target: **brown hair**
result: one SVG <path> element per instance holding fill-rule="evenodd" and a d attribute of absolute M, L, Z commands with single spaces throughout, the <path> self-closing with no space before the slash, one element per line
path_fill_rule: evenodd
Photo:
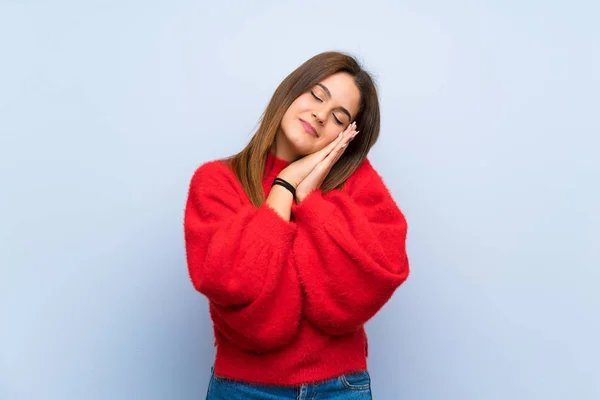
<path fill-rule="evenodd" d="M 262 183 L 267 153 L 272 146 L 284 115 L 288 108 L 296 98 L 325 78 L 339 72 L 345 72 L 352 76 L 360 92 L 360 101 L 359 110 L 355 119 L 360 133 L 348 145 L 342 156 L 333 166 L 321 186 L 323 193 L 335 189 L 341 189 L 344 183 L 365 159 L 369 151 L 379 137 L 380 125 L 380 112 L 376 85 L 370 75 L 362 68 L 354 57 L 341 52 L 329 51 L 315 55 L 301 65 L 286 77 L 277 88 L 261 117 L 260 126 L 248 144 L 240 153 L 225 159 L 241 184 L 253 204 L 258 207 L 264 203 L 265 199 Z"/>

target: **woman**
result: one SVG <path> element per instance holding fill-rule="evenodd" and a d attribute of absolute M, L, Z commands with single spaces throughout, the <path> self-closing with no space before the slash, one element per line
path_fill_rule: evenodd
<path fill-rule="evenodd" d="M 324 52 L 311 58 L 286 77 L 276 90 L 262 117 L 260 126 L 248 145 L 238 154 L 225 160 L 214 160 L 201 165 L 192 176 L 185 213 L 184 228 L 188 269 L 194 287 L 208 298 L 215 338 L 216 354 L 207 399 L 371 399 L 371 380 L 367 368 L 368 344 L 364 325 L 385 304 L 410 271 L 405 248 L 407 222 L 382 180 L 366 157 L 379 136 L 380 120 L 377 90 L 371 78 L 351 56 L 337 52 Z"/>

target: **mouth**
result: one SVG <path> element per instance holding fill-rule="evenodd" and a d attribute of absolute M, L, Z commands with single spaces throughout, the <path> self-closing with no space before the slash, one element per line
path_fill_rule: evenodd
<path fill-rule="evenodd" d="M 301 119 L 299 119 L 300 122 L 304 128 L 305 131 L 315 137 L 319 137 L 318 136 L 316 129 L 309 123 Z"/>

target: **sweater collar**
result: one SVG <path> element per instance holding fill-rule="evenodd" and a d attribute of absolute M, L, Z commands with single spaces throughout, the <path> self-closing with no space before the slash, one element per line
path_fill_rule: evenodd
<path fill-rule="evenodd" d="M 267 152 L 265 166 L 265 172 L 264 177 L 274 177 L 278 175 L 282 170 L 290 164 L 290 162 L 286 160 L 276 157 L 269 149 Z"/>

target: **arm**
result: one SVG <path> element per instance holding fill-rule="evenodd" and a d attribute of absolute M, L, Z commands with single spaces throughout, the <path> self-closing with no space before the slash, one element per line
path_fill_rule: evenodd
<path fill-rule="evenodd" d="M 238 183 L 225 165 L 218 165 L 213 162 L 199 167 L 192 178 L 185 210 L 184 228 L 187 264 L 190 277 L 194 287 L 208 298 L 211 317 L 221 333 L 241 347 L 250 351 L 268 351 L 282 346 L 290 340 L 296 332 L 301 312 L 301 291 L 295 270 L 289 259 L 289 253 L 296 228 L 295 223 L 286 221 L 266 202 L 258 208 L 248 202 L 244 204 L 234 186 Z"/>
<path fill-rule="evenodd" d="M 299 277 L 306 293 L 305 312 L 308 319 L 321 330 L 332 335 L 341 335 L 358 329 L 376 313 L 388 300 L 399 285 L 405 281 L 409 273 L 409 264 L 405 246 L 407 227 L 406 221 L 380 176 L 372 167 L 367 159 L 355 172 L 356 178 L 351 185 L 345 185 L 342 190 L 333 190 L 323 195 L 320 188 L 311 192 L 301 203 L 292 206 L 292 211 L 298 225 L 293 247 Z"/>

